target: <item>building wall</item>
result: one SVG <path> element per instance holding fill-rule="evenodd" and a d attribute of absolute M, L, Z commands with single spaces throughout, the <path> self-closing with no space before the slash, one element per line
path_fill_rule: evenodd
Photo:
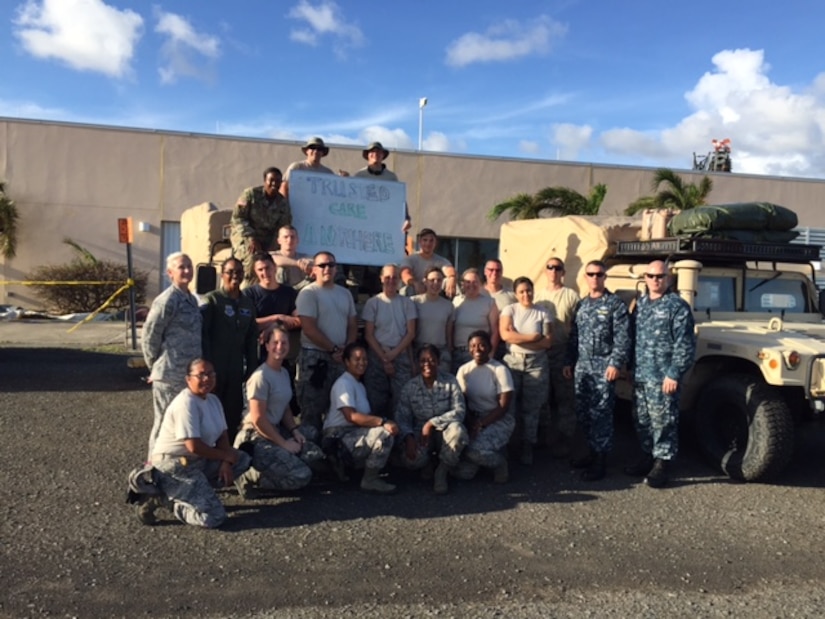
<path fill-rule="evenodd" d="M 0 174 L 20 211 L 18 256 L 10 262 L 0 258 L 0 275 L 7 281 L 21 280 L 34 266 L 64 262 L 73 254 L 61 241 L 68 237 L 86 247 L 100 259 L 125 260 L 125 248 L 117 242 L 117 218 L 128 217 L 150 224 L 150 232 L 136 232 L 133 253 L 135 266 L 150 272 L 150 296 L 158 292 L 154 284 L 161 280 L 160 231 L 162 221 L 179 221 L 182 211 L 205 200 L 230 209 L 244 187 L 260 184 L 263 169 L 273 164 L 285 170 L 289 163 L 303 158 L 299 143 L 70 124 L 0 119 Z M 388 164 L 407 185 L 408 201 L 414 228 L 431 227 L 444 237 L 497 238 L 500 222 L 488 222 L 485 215 L 492 206 L 520 192 L 532 193 L 546 186 L 566 186 L 585 194 L 598 182 L 609 187 L 601 213 L 617 214 L 639 197 L 650 194 L 653 169 L 563 162 L 489 158 L 403 151 L 391 154 Z M 730 174 L 713 174 L 715 203 L 761 200 L 778 203 L 797 211 L 802 226 L 825 227 L 821 204 L 825 203 L 825 181 Z M 324 164 L 353 172 L 365 165 L 360 147 L 333 146 Z M 0 286 L 0 303 L 13 303 L 34 308 L 39 303 L 25 286 Z M 688 180 L 697 175 L 689 171 L 679 171 Z"/>

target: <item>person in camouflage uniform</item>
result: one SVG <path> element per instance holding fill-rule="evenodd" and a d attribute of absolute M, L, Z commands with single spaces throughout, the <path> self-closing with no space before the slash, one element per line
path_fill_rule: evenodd
<path fill-rule="evenodd" d="M 150 457 L 166 410 L 170 403 L 186 385 L 187 363 L 202 354 L 201 330 L 202 320 L 196 297 L 190 293 L 188 288 L 193 276 L 192 260 L 185 254 L 177 252 L 166 257 L 167 272 L 171 285 L 155 298 L 143 326 L 141 342 L 145 363 L 150 372 L 153 399 L 154 419 L 149 438 L 148 453 Z"/>
<path fill-rule="evenodd" d="M 289 407 L 292 393 L 288 371 L 283 364 L 289 352 L 289 336 L 284 326 L 272 326 L 266 333 L 266 360 L 252 374 L 246 384 L 249 409 L 234 445 L 239 448 L 245 444 L 252 446 L 252 467 L 241 477 L 236 480 L 236 486 L 243 498 L 255 498 L 255 488 L 269 490 L 297 490 L 309 484 L 312 478 L 311 465 L 324 458 L 320 448 L 305 439 Z"/>
<path fill-rule="evenodd" d="M 639 299 L 634 315 L 635 339 L 634 374 L 634 421 L 643 454 L 639 462 L 626 468 L 627 473 L 634 476 L 644 476 L 648 486 L 659 489 L 668 483 L 668 467 L 678 451 L 679 387 L 694 361 L 695 347 L 694 321 L 691 307 L 675 293 L 668 291 L 669 284 L 666 263 L 654 260 L 648 267 L 645 276 L 648 293 Z"/>
<path fill-rule="evenodd" d="M 602 479 L 606 472 L 606 457 L 613 445 L 613 414 L 615 402 L 615 383 L 623 366 L 628 363 L 631 348 L 628 311 L 622 300 L 605 288 L 606 266 L 602 261 L 591 261 L 584 267 L 590 294 L 579 302 L 576 309 L 568 342 L 567 361 L 563 374 L 568 378 L 575 376 L 576 404 L 577 417 L 589 443 L 590 451 L 585 457 L 574 460 L 573 465 L 584 469 L 582 480 L 591 481 Z"/>
<path fill-rule="evenodd" d="M 253 268 L 252 258 L 255 253 L 277 249 L 276 238 L 281 227 L 292 223 L 292 215 L 288 201 L 279 191 L 282 181 L 282 174 L 278 168 L 270 167 L 264 171 L 264 185 L 245 189 L 239 198 L 231 216 L 231 240 L 233 256 L 243 261 L 246 285 L 251 285 L 257 281 Z"/>
<path fill-rule="evenodd" d="M 215 387 L 215 373 L 213 365 L 204 359 L 196 358 L 185 367 L 187 387 L 178 394 L 168 408 L 150 458 L 155 471 L 154 477 L 159 493 L 147 497 L 137 506 L 137 517 L 143 524 L 152 525 L 157 521 L 156 510 L 162 507 L 171 511 L 178 520 L 187 524 L 209 528 L 219 527 L 227 519 L 227 514 L 212 486 L 230 486 L 238 475 L 242 475 L 250 465 L 250 455 L 231 447 L 227 436 L 225 419 L 219 398 L 210 392 Z"/>
<path fill-rule="evenodd" d="M 534 297 L 534 303 L 550 311 L 554 318 L 552 343 L 548 351 L 549 373 L 548 415 L 540 420 L 540 427 L 544 427 L 550 435 L 550 447 L 555 457 L 569 457 L 576 447 L 577 427 L 574 382 L 563 375 L 568 340 L 575 308 L 580 299 L 579 293 L 563 284 L 565 269 L 564 263 L 559 257 L 550 257 L 547 262 L 545 271 L 547 283 L 545 287 L 537 290 Z"/>
<path fill-rule="evenodd" d="M 335 382 L 330 393 L 330 406 L 324 422 L 322 447 L 332 465 L 333 470 L 342 482 L 348 480 L 346 473 L 347 466 L 358 468 L 363 467 L 364 471 L 360 486 L 363 491 L 385 494 L 395 492 L 396 486 L 380 479 L 380 473 L 390 457 L 395 439 L 399 432 L 398 425 L 381 412 L 372 413 L 362 380 L 367 367 L 367 351 L 363 345 L 355 342 L 346 345 L 341 354 L 346 370 Z"/>
<path fill-rule="evenodd" d="M 515 427 L 515 420 L 510 407 L 513 394 L 513 381 L 508 367 L 492 358 L 493 348 L 490 336 L 486 331 L 478 330 L 470 334 L 467 346 L 473 358 L 458 369 L 456 378 L 466 399 L 467 409 L 465 424 L 468 430 L 470 442 L 464 450 L 461 461 L 454 471 L 455 476 L 461 479 L 472 479 L 480 467 L 493 469 L 495 483 L 506 483 L 510 477 L 505 450 Z"/>
<path fill-rule="evenodd" d="M 221 400 L 226 418 L 230 442 L 234 440 L 241 422 L 244 407 L 243 386 L 244 382 L 258 365 L 258 331 L 255 308 L 252 301 L 241 293 L 240 286 L 244 275 L 242 262 L 236 258 L 228 258 L 221 267 L 221 287 L 207 295 L 201 310 L 203 323 L 202 332 L 203 357 L 213 363 L 217 373 L 216 386 L 214 392 Z"/>
<path fill-rule="evenodd" d="M 429 471 L 434 477 L 434 493 L 445 494 L 448 490 L 448 471 L 458 465 L 461 453 L 469 441 L 467 431 L 463 424 L 465 413 L 465 401 L 459 385 L 454 376 L 438 371 L 440 361 L 438 348 L 431 344 L 426 344 L 418 351 L 419 375 L 411 379 L 402 389 L 395 416 L 403 442 L 403 448 L 400 459 L 401 465 L 408 469 Z M 428 467 L 433 460 L 433 456 L 437 456 L 438 464 L 434 471 Z"/>
<path fill-rule="evenodd" d="M 412 356 L 411 345 L 416 333 L 417 312 L 415 303 L 409 298 L 398 293 L 398 267 L 391 264 L 383 266 L 380 275 L 382 292 L 367 300 L 361 315 L 365 323 L 364 337 L 368 346 L 368 366 L 364 381 L 372 410 L 389 410 L 392 417 L 401 391 L 412 376 Z"/>
<path fill-rule="evenodd" d="M 313 257 L 315 282 L 300 291 L 296 301 L 296 310 L 301 322 L 301 347 L 296 378 L 296 387 L 301 413 L 302 430 L 307 439 L 314 442 L 319 440 L 324 416 L 329 408 L 331 386 L 344 372 L 342 348 L 355 340 L 357 333 L 356 311 L 352 296 L 347 289 L 335 284 L 337 266 L 335 256 L 329 252 L 319 252 Z"/>

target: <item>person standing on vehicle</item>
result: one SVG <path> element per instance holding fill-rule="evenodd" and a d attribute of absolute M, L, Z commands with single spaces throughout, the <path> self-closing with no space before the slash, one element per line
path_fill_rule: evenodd
<path fill-rule="evenodd" d="M 280 228 L 292 223 L 292 215 L 288 201 L 279 191 L 282 181 L 282 174 L 278 168 L 270 167 L 264 171 L 264 185 L 246 189 L 239 198 L 231 216 L 231 241 L 233 256 L 243 261 L 246 286 L 256 282 L 253 270 L 253 256 L 256 252 L 275 250 L 276 236 Z"/>
<path fill-rule="evenodd" d="M 323 417 L 329 409 L 330 390 L 333 384 L 345 371 L 342 355 L 343 348 L 356 339 L 357 331 L 356 310 L 352 296 L 346 288 L 335 284 L 336 260 L 332 253 L 323 251 L 317 253 L 313 258 L 315 282 L 299 291 L 296 304 L 302 328 L 301 344 L 296 381 L 304 435 L 309 441 L 317 442 L 320 437 Z"/>
<path fill-rule="evenodd" d="M 354 173 L 353 177 L 385 181 L 400 182 L 397 176 L 393 171 L 389 170 L 384 162 L 390 153 L 381 143 L 376 141 L 369 144 L 362 152 L 362 156 L 368 163 L 368 165 Z M 402 232 L 407 233 L 411 228 L 411 220 L 405 203 L 405 217 L 402 226 Z"/>
<path fill-rule="evenodd" d="M 606 458 L 613 445 L 613 416 L 615 400 L 615 384 L 621 369 L 628 361 L 631 349 L 628 311 L 622 300 L 605 288 L 606 266 L 602 261 L 590 261 L 584 268 L 590 293 L 578 303 L 574 316 L 567 351 L 567 362 L 563 371 L 566 378 L 575 377 L 575 393 L 577 417 L 589 444 L 589 452 L 584 457 L 575 459 L 571 464 L 577 468 L 584 468 L 581 478 L 585 481 L 594 481 L 604 478 L 606 471 Z"/>
<path fill-rule="evenodd" d="M 563 370 L 565 363 L 566 349 L 575 309 L 580 299 L 578 292 L 564 285 L 565 265 L 559 257 L 550 257 L 546 263 L 546 286 L 536 291 L 533 303 L 550 311 L 554 318 L 552 343 L 548 351 L 549 369 L 549 391 L 548 398 L 549 419 L 540 419 L 540 426 L 546 426 L 548 433 L 552 438 L 550 445 L 554 457 L 568 457 L 574 451 L 577 435 L 577 427 L 575 407 L 575 394 L 573 381 L 564 377 Z"/>
<path fill-rule="evenodd" d="M 643 454 L 639 461 L 624 470 L 631 476 L 645 476 L 645 483 L 652 488 L 661 488 L 667 484 L 669 463 L 675 458 L 678 449 L 679 389 L 688 370 L 694 362 L 695 346 L 694 322 L 691 307 L 675 293 L 668 290 L 669 280 L 666 264 L 659 260 L 649 263 L 645 276 L 648 293 L 639 299 L 634 316 L 635 336 L 634 378 L 635 426 Z"/>

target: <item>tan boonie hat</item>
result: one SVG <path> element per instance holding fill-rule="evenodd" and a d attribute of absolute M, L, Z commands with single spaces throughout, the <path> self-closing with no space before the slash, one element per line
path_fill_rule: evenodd
<path fill-rule="evenodd" d="M 380 142 L 376 141 L 371 143 L 362 151 L 362 155 L 364 159 L 368 159 L 368 153 L 374 150 L 379 150 L 383 151 L 383 156 L 386 160 L 390 153 Z"/>
<path fill-rule="evenodd" d="M 307 150 L 311 148 L 319 150 L 322 152 L 322 156 L 325 156 L 329 154 L 329 147 L 326 146 L 322 138 L 318 137 L 313 137 L 307 141 L 305 145 L 301 147 L 302 152 L 306 155 Z"/>

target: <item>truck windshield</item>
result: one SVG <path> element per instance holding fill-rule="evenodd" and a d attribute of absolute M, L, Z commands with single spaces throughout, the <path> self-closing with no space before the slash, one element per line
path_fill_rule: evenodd
<path fill-rule="evenodd" d="M 767 273 L 747 275 L 744 288 L 744 312 L 787 313 L 808 313 L 812 311 L 805 281 L 801 278 L 786 274 Z M 736 276 L 721 276 L 700 274 L 695 302 L 695 311 L 728 312 L 737 311 L 736 298 Z"/>
<path fill-rule="evenodd" d="M 812 311 L 809 306 L 806 283 L 799 278 L 767 276 L 761 277 L 747 276 L 745 283 L 745 311 L 756 312 L 783 313 L 804 313 Z"/>

